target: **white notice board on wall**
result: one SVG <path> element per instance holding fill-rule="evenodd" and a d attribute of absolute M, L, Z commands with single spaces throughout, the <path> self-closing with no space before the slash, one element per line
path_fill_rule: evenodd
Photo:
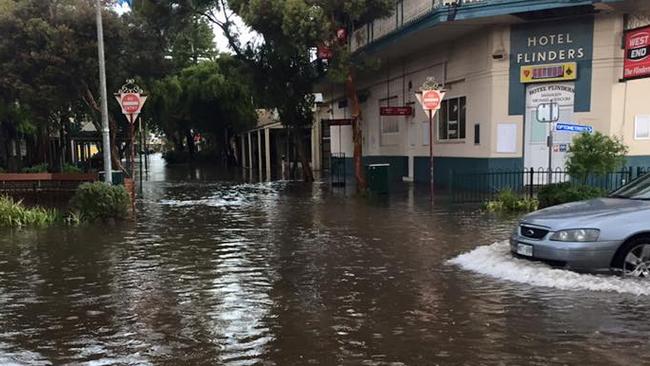
<path fill-rule="evenodd" d="M 500 123 L 497 127 L 497 153 L 517 153 L 517 125 L 509 123 Z"/>
<path fill-rule="evenodd" d="M 646 140 L 650 139 L 650 115 L 637 115 L 635 119 L 635 140 Z"/>

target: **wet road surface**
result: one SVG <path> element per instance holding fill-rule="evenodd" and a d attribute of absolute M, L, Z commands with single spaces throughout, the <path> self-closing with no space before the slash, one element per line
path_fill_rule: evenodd
<path fill-rule="evenodd" d="M 0 238 L 0 365 L 404 365 L 622 365 L 650 363 L 650 296 L 638 292 L 610 291 L 582 285 L 590 281 L 650 291 L 650 284 L 614 282 L 614 278 L 591 277 L 545 268 L 530 271 L 538 265 L 514 260 L 499 246 L 483 248 L 458 259 L 459 254 L 506 239 L 516 218 L 498 218 L 473 209 L 436 203 L 432 208 L 425 194 L 402 192 L 387 200 L 364 200 L 319 184 L 309 186 L 287 183 L 247 184 L 203 169 L 167 168 L 155 161 L 150 181 L 144 183 L 144 199 L 138 202 L 138 222 L 110 227 L 106 225 L 3 232 Z M 553 286 L 563 281 L 573 286 Z"/>

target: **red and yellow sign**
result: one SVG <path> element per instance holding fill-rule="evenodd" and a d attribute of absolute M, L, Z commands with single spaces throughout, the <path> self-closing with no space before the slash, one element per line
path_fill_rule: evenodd
<path fill-rule="evenodd" d="M 650 77 L 650 26 L 627 31 L 625 35 L 625 48 L 624 79 L 630 79 L 646 77 Z"/>
<path fill-rule="evenodd" d="M 568 81 L 577 79 L 577 62 L 571 62 L 569 63 L 542 65 L 529 65 L 521 67 L 521 75 L 520 79 L 521 83 L 536 83 L 556 81 Z"/>

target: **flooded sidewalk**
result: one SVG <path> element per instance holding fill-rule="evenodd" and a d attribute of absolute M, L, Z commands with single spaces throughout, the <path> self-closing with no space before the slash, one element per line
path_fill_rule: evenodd
<path fill-rule="evenodd" d="M 439 201 L 432 206 L 427 196 L 407 190 L 385 199 L 366 200 L 319 183 L 307 186 L 285 182 L 252 184 L 208 169 L 166 168 L 159 162 L 152 167 L 151 180 L 143 183 L 143 199 L 137 203 L 138 221 L 114 227 L 100 226 L 9 232 L 0 235 L 0 365 L 392 365 L 614 365 L 650 363 L 650 322 L 650 284 L 620 278 L 582 275 L 512 258 L 504 244 L 518 218 L 503 218 L 483 213 L 471 206 L 453 206 Z"/>

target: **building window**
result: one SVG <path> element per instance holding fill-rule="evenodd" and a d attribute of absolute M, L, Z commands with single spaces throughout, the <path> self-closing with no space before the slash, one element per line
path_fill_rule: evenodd
<path fill-rule="evenodd" d="M 443 101 L 439 112 L 438 125 L 438 139 L 443 141 L 450 140 L 461 140 L 466 138 L 466 97 L 460 97 L 458 98 L 451 98 Z"/>
<path fill-rule="evenodd" d="M 382 133 L 386 134 L 391 133 L 398 133 L 399 131 L 399 125 L 398 120 L 396 116 L 381 116 L 381 121 Z"/>
<path fill-rule="evenodd" d="M 635 123 L 635 140 L 646 140 L 650 139 L 650 116 L 636 116 Z"/>

